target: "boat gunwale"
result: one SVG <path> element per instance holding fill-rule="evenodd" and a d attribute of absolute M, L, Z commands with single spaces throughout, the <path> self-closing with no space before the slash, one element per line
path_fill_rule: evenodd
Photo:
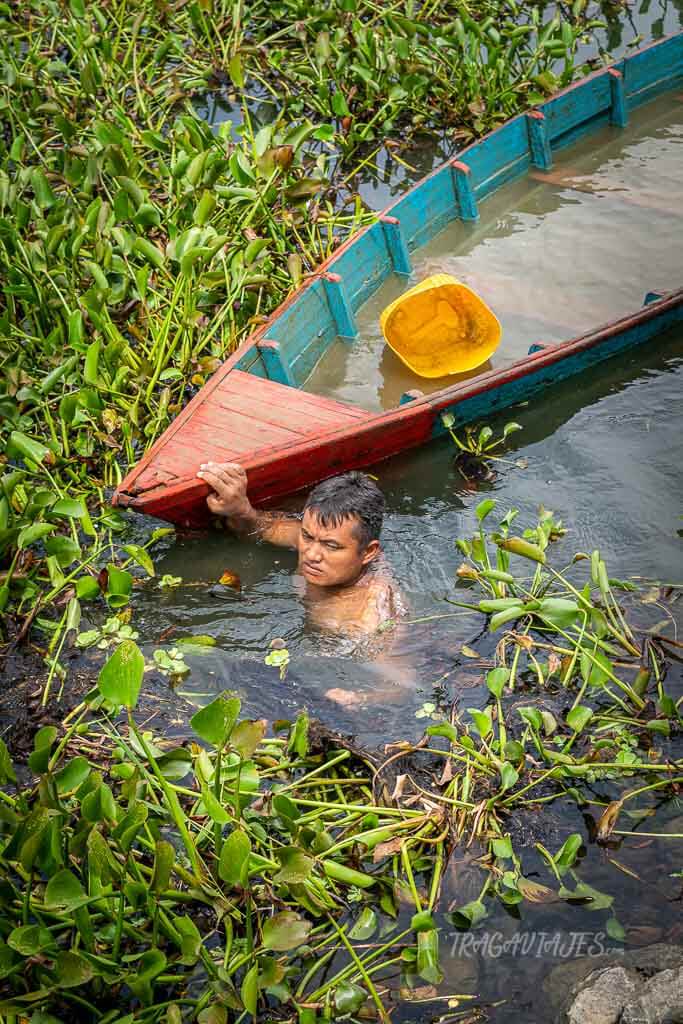
<path fill-rule="evenodd" d="M 427 410 L 435 415 L 453 405 L 529 375 L 533 372 L 563 361 L 576 354 L 596 347 L 610 339 L 679 307 L 683 307 L 683 286 L 615 320 L 611 320 L 577 337 L 561 342 L 548 344 L 506 367 L 495 369 L 432 393 L 415 398 L 401 406 L 379 413 L 369 415 L 355 424 L 336 427 L 318 434 L 316 441 L 328 443 L 338 440 L 362 436 L 374 430 L 417 417 Z M 196 477 L 180 477 L 172 483 L 159 483 L 141 491 L 124 493 L 119 496 L 125 499 L 125 504 L 135 508 L 139 498 L 150 499 L 155 491 L 162 491 L 170 497 L 197 493 L 205 494 L 208 486 Z M 264 466 L 279 461 L 284 454 L 290 456 L 311 450 L 312 439 L 287 442 L 277 446 L 256 450 L 240 462 L 247 471 L 255 465 Z"/>
<path fill-rule="evenodd" d="M 312 288 L 334 270 L 334 265 L 385 217 L 391 217 L 393 210 L 456 161 L 465 161 L 468 153 L 516 123 L 524 121 L 533 110 L 542 112 L 551 104 L 588 86 L 593 82 L 624 66 L 633 59 L 683 37 L 681 31 L 649 43 L 632 53 L 594 71 L 554 94 L 545 101 L 519 113 L 468 145 L 418 180 L 379 212 L 373 223 L 358 229 L 313 270 L 227 358 L 119 484 L 113 498 L 114 504 L 136 506 L 136 496 L 161 489 L 170 495 L 186 491 L 193 477 L 178 477 L 177 482 L 152 484 L 147 488 L 136 489 L 135 483 L 163 449 L 188 422 L 232 370 L 253 351 L 283 316 Z M 592 347 L 598 340 L 588 344 L 588 339 L 612 329 L 635 318 L 641 319 L 643 308 L 598 326 L 583 334 L 521 358 L 508 366 L 479 375 L 471 380 L 450 385 L 430 395 L 414 399 L 404 405 L 368 415 L 362 426 L 363 431 L 392 417 L 399 419 L 414 414 L 418 408 L 437 405 L 445 394 L 460 397 L 462 390 L 494 379 L 500 382 L 524 376 L 524 367 L 542 365 L 534 360 L 551 352 L 553 363 L 569 353 L 569 346 Z M 559 134 L 556 139 L 563 140 L 565 135 L 572 137 L 608 112 L 606 108 Z M 636 91 L 632 95 L 657 93 L 661 85 L 683 77 L 683 67 L 681 73 L 665 76 Z M 661 304 L 682 293 L 676 290 L 648 306 L 648 319 L 667 308 Z M 362 432 L 360 425 L 350 430 L 344 427 L 321 433 L 320 437 L 345 436 Z M 291 451 L 293 447 L 310 448 L 311 442 L 309 438 L 306 442 L 288 442 L 272 450 L 276 452 Z M 517 161 L 513 160 L 505 164 L 501 163 L 480 185 L 499 175 Z M 255 448 L 241 463 L 247 467 L 258 452 Z M 492 390 L 492 387 L 479 387 L 473 392 Z M 457 211 L 449 221 L 458 219 Z M 384 279 L 392 275 L 390 269 Z"/>

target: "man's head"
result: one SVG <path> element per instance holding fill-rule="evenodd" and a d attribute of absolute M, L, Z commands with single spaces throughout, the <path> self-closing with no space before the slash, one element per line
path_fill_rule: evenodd
<path fill-rule="evenodd" d="M 370 478 L 360 472 L 351 472 L 322 482 L 311 492 L 305 505 L 300 533 L 299 548 L 301 570 L 306 580 L 321 586 L 339 586 L 353 583 L 379 554 L 381 549 L 379 541 L 385 504 L 382 493 Z"/>

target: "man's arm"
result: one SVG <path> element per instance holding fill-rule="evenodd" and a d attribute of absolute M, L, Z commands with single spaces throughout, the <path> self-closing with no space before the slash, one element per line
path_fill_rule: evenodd
<path fill-rule="evenodd" d="M 280 546 L 297 548 L 300 526 L 298 520 L 288 519 L 276 513 L 261 512 L 253 508 L 247 496 L 247 476 L 242 466 L 235 463 L 219 463 L 210 462 L 200 466 L 197 476 L 208 484 L 215 492 L 207 496 L 207 505 L 214 515 L 224 517 L 232 530 L 240 536 L 255 536 Z"/>

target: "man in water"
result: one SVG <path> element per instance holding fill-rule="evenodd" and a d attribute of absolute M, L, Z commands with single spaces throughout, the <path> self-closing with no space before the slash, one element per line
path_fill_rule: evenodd
<path fill-rule="evenodd" d="M 197 475 L 214 490 L 206 499 L 212 514 L 225 518 L 230 528 L 238 535 L 263 539 L 273 544 L 298 550 L 298 570 L 305 584 L 303 598 L 308 612 L 317 627 L 333 632 L 368 638 L 402 613 L 401 599 L 383 563 L 380 535 L 385 505 L 383 494 L 369 477 L 359 472 L 350 472 L 322 482 L 309 494 L 301 520 L 255 510 L 247 498 L 247 475 L 239 464 L 210 462 L 201 466 Z"/>

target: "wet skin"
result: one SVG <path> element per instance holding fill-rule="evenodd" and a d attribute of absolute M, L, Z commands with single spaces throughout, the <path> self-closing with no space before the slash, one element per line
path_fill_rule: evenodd
<path fill-rule="evenodd" d="M 370 635 L 395 612 L 394 589 L 389 579 L 378 570 L 381 547 L 378 540 L 371 540 L 366 546 L 358 541 L 358 522 L 353 518 L 344 519 L 335 525 L 321 523 L 314 510 L 306 510 L 301 521 L 289 519 L 255 510 L 248 501 L 246 472 L 237 463 L 209 463 L 203 465 L 197 475 L 212 487 L 213 493 L 206 498 L 210 512 L 225 518 L 231 529 L 240 535 L 259 537 L 277 545 L 294 548 L 298 553 L 298 570 L 305 582 L 304 602 L 317 626 L 336 632 Z"/>

